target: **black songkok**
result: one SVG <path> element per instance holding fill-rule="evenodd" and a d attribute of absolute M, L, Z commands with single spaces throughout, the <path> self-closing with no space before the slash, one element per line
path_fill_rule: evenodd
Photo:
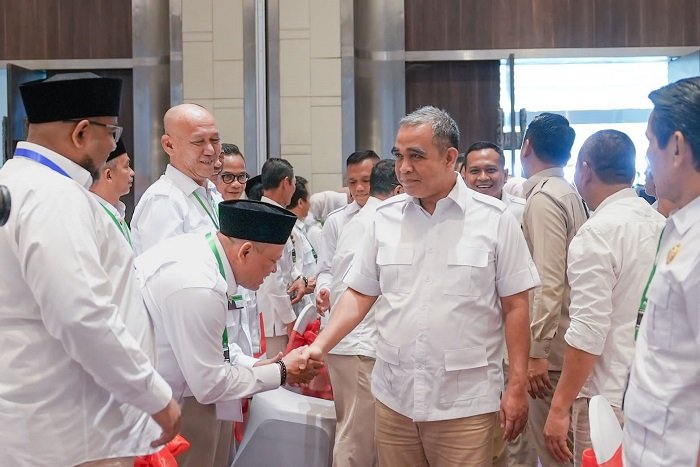
<path fill-rule="evenodd" d="M 119 114 L 122 83 L 120 79 L 112 78 L 103 78 L 91 73 L 70 73 L 68 74 L 58 74 L 46 80 L 33 81 L 20 85 L 20 90 L 28 118 L 29 123 L 42 123 L 94 117 L 117 117 Z"/>
<path fill-rule="evenodd" d="M 285 209 L 265 202 L 248 200 L 232 200 L 219 203 L 220 232 L 229 237 L 263 243 L 276 244 L 285 244 L 289 238 L 297 218 L 294 214 Z"/>
<path fill-rule="evenodd" d="M 115 150 L 111 152 L 107 159 L 107 161 L 109 161 L 126 153 L 126 148 L 123 141 L 123 138 L 121 138 L 117 141 Z"/>

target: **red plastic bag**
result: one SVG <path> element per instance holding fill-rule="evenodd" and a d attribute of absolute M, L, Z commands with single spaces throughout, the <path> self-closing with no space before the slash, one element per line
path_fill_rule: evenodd
<path fill-rule="evenodd" d="M 302 394 L 313 397 L 329 400 L 333 400 L 333 394 L 327 367 L 324 366 L 316 377 L 310 381 L 309 386 L 302 389 Z M 320 319 L 316 319 L 309 323 L 303 335 L 294 330 L 291 335 L 286 349 L 285 354 L 296 348 L 313 343 L 320 332 Z"/>
<path fill-rule="evenodd" d="M 185 438 L 178 434 L 159 451 L 153 454 L 142 456 L 138 456 L 135 458 L 134 467 L 177 467 L 178 465 L 175 457 L 189 449 L 190 444 Z"/>

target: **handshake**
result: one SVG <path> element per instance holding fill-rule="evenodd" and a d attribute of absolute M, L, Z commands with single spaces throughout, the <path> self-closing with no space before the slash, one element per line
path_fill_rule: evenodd
<path fill-rule="evenodd" d="M 255 366 L 274 363 L 281 360 L 285 365 L 287 372 L 287 383 L 294 386 L 305 386 L 314 378 L 325 365 L 320 350 L 316 349 L 311 350 L 310 346 L 306 345 L 292 350 L 286 355 L 282 356 L 281 352 L 273 358 L 259 361 Z"/>

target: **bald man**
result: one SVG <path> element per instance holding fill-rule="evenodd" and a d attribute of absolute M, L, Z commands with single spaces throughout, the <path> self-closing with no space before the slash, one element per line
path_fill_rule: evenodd
<path fill-rule="evenodd" d="M 221 153 L 221 143 L 218 129 L 213 115 L 203 107 L 195 104 L 181 104 L 168 110 L 164 117 L 165 134 L 161 138 L 162 147 L 169 157 L 169 162 L 163 175 L 145 191 L 135 209 L 132 221 L 132 240 L 137 254 L 142 253 L 163 239 L 185 233 L 217 230 L 219 226 L 217 208 L 211 193 L 216 189 L 209 179 L 215 174 L 217 162 Z"/>

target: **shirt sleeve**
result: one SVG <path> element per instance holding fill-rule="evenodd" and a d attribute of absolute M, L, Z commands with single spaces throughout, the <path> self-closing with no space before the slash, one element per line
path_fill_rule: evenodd
<path fill-rule="evenodd" d="M 337 234 L 338 230 L 334 218 L 329 218 L 323 226 L 321 237 L 322 241 L 322 245 L 319 254 L 317 282 L 315 290 L 317 294 L 323 289 L 330 290 L 332 279 L 331 271 L 332 261 L 337 248 Z"/>
<path fill-rule="evenodd" d="M 375 233 L 376 225 L 376 218 L 367 230 L 356 253 L 353 264 L 346 277 L 345 281 L 349 287 L 362 294 L 375 297 L 381 295 L 381 291 L 379 277 L 379 269 L 377 263 L 377 256 L 378 246 Z"/>
<path fill-rule="evenodd" d="M 571 300 L 569 311 L 571 323 L 564 337 L 568 345 L 594 355 L 601 355 L 611 325 L 613 308 L 612 303 L 612 292 L 616 279 L 615 268 L 616 260 L 604 236 L 592 229 L 584 226 L 570 243 L 568 254 L 568 278 L 571 290 Z"/>
<path fill-rule="evenodd" d="M 541 280 L 541 286 L 535 289 L 531 306 L 531 328 L 532 338 L 530 355 L 534 358 L 548 358 L 550 345 L 558 327 L 566 286 L 567 225 L 565 212 L 555 201 L 545 194 L 538 192 L 530 196 L 528 208 L 525 212 L 524 223 L 528 225 L 531 238 L 532 256 Z"/>
<path fill-rule="evenodd" d="M 173 200 L 163 195 L 155 195 L 147 198 L 142 198 L 136 208 L 131 225 L 131 232 L 134 249 L 137 255 L 144 252 L 162 240 L 184 233 L 185 219 L 185 212 L 181 210 Z"/>
<path fill-rule="evenodd" d="M 85 193 L 75 190 L 62 190 L 54 195 L 62 200 L 61 208 L 57 209 L 55 203 L 37 203 L 20 223 L 27 232 L 19 241 L 19 255 L 22 273 L 41 310 L 41 318 L 49 334 L 60 342 L 68 355 L 76 362 L 102 387 L 123 403 L 128 403 L 150 414 L 156 413 L 164 408 L 173 396 L 168 384 L 155 370 L 149 359 L 129 332 L 120 317 L 114 299 L 114 292 L 108 276 L 100 262 L 92 208 Z"/>
<path fill-rule="evenodd" d="M 540 284 L 540 280 L 519 224 L 511 212 L 506 211 L 502 214 L 499 224 L 497 244 L 496 271 L 496 286 L 499 297 L 507 297 L 533 288 Z"/>
<path fill-rule="evenodd" d="M 206 288 L 184 288 L 165 298 L 162 317 L 165 336 L 172 348 L 176 359 L 189 388 L 200 403 L 207 404 L 245 398 L 259 392 L 276 388 L 280 385 L 280 371 L 278 365 L 269 365 L 253 368 L 240 364 L 232 364 L 224 361 L 222 343 L 222 335 L 225 324 L 225 301 L 213 290 Z"/>

